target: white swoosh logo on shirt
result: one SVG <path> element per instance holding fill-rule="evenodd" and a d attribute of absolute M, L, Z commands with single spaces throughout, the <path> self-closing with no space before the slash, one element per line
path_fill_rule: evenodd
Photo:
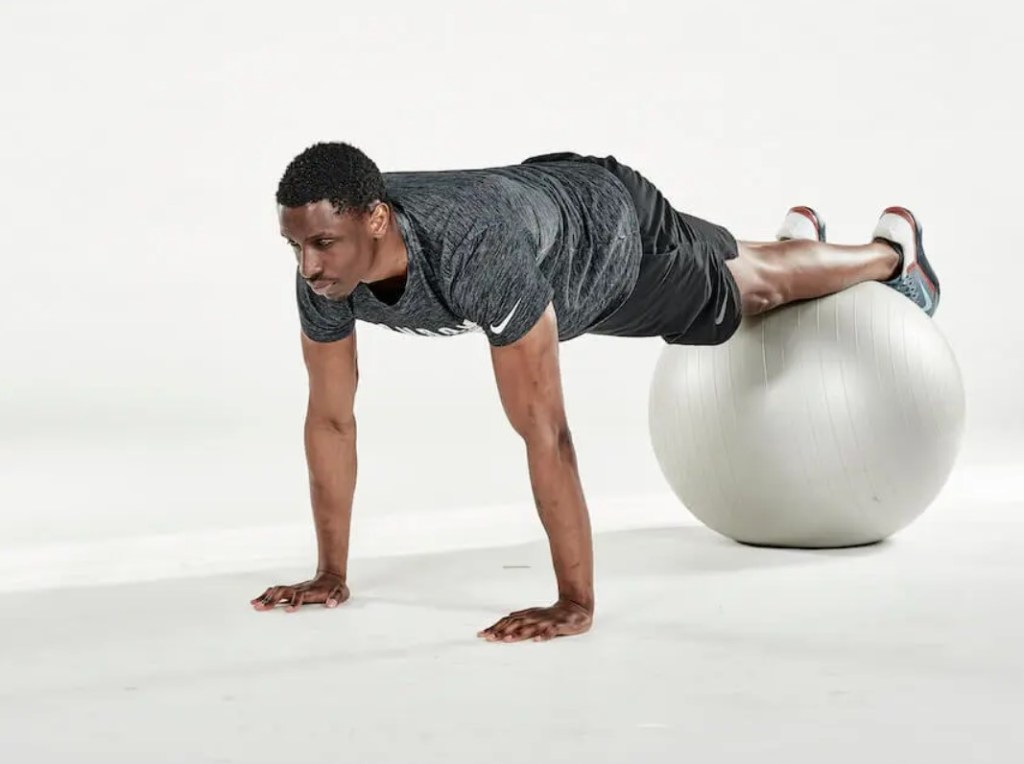
<path fill-rule="evenodd" d="M 494 334 L 501 334 L 504 330 L 516 311 L 521 301 L 521 298 L 515 305 L 503 321 L 496 325 L 491 324 L 490 329 Z"/>

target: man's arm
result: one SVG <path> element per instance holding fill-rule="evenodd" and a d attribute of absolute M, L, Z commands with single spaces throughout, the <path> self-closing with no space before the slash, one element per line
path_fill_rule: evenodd
<path fill-rule="evenodd" d="M 310 484 L 310 491 L 318 544 L 318 572 L 332 573 L 346 580 L 351 518 L 357 471 L 356 426 L 354 404 L 358 381 L 356 334 L 354 329 L 345 339 L 331 343 L 317 343 L 302 335 L 302 347 L 309 383 L 309 395 L 304 430 L 304 440 Z"/>
<path fill-rule="evenodd" d="M 358 377 L 355 329 L 348 336 L 335 342 L 319 343 L 301 335 L 302 351 L 308 375 L 309 393 L 304 430 L 304 440 L 310 485 L 310 491 L 318 548 L 317 573 L 312 579 L 298 584 L 272 587 L 251 603 L 259 610 L 271 608 L 284 601 L 293 611 L 303 604 L 322 603 L 332 607 L 348 599 L 347 569 L 352 508 L 357 474 L 355 400 Z"/>
<path fill-rule="evenodd" d="M 549 305 L 537 323 L 522 337 L 509 345 L 491 348 L 492 361 L 502 404 L 510 422 L 525 443 L 532 488 L 539 515 L 548 537 L 558 586 L 559 603 L 552 608 L 537 608 L 503 619 L 480 635 L 501 639 L 542 638 L 585 631 L 589 626 L 594 607 L 593 558 L 590 521 L 578 472 L 575 453 L 565 411 L 559 366 L 557 320 L 553 306 Z"/>

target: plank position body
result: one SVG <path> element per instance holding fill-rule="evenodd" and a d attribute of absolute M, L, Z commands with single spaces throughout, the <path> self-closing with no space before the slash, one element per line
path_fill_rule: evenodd
<path fill-rule="evenodd" d="M 939 282 L 924 256 L 920 225 L 906 208 L 884 210 L 866 244 L 826 245 L 823 222 L 810 207 L 793 207 L 773 242 L 738 242 L 727 229 L 674 209 L 652 182 L 617 159 L 564 152 L 532 157 L 513 165 L 478 169 L 381 173 L 370 157 L 347 143 L 318 143 L 299 154 L 287 167 L 277 191 L 280 230 L 297 260 L 295 288 L 309 391 L 304 436 L 319 560 L 314 578 L 297 584 L 271 587 L 250 602 L 257 610 L 318 604 L 334 607 L 349 599 L 348 560 L 351 515 L 357 470 L 355 401 L 358 379 L 356 320 L 374 323 L 407 333 L 440 336 L 482 331 L 489 344 L 493 370 L 504 412 L 523 443 L 537 511 L 548 538 L 557 586 L 555 604 L 512 612 L 478 633 L 490 641 L 542 640 L 586 632 L 595 613 L 591 527 L 564 402 L 559 367 L 559 344 L 585 334 L 662 338 L 670 344 L 717 344 L 727 341 L 744 319 L 794 301 L 822 297 L 866 280 L 882 280 L 932 314 L 939 302 Z"/>

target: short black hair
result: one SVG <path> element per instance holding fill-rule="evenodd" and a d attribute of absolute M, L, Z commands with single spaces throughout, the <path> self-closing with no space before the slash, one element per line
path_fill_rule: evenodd
<path fill-rule="evenodd" d="M 307 148 L 289 163 L 279 183 L 276 195 L 277 203 L 287 207 L 298 207 L 324 200 L 329 200 L 339 214 L 369 212 L 371 203 L 386 198 L 383 178 L 376 164 L 361 150 L 347 143 L 339 142 L 319 142 Z"/>

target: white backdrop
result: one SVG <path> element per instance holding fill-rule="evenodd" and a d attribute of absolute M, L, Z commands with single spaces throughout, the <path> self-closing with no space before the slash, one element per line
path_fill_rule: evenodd
<path fill-rule="evenodd" d="M 277 233 L 273 192 L 288 160 L 312 142 L 344 139 L 364 149 L 384 171 L 503 165 L 549 150 L 614 155 L 648 175 L 678 208 L 724 224 L 743 239 L 769 239 L 790 204 L 812 204 L 826 216 L 832 241 L 865 241 L 885 205 L 907 204 L 924 222 L 926 246 L 945 288 L 937 320 L 958 353 L 969 390 L 964 463 L 1008 463 L 1024 436 L 1024 339 L 1018 303 L 1024 268 L 1016 246 L 1021 160 L 1019 9 L 1012 3 L 854 2 L 728 0 L 694 5 L 662 2 L 460 2 L 427 3 L 6 2 L 0 8 L 0 179 L 5 241 L 0 289 L 0 551 L 57 543 L 285 524 L 310 527 L 301 431 L 306 394 L 293 292 L 293 259 Z M 367 518 L 519 503 L 531 500 L 524 455 L 500 408 L 483 337 L 411 338 L 361 324 L 360 463 L 355 534 Z M 645 394 L 661 341 L 587 337 L 562 346 L 567 403 L 590 503 L 667 491 L 647 442 Z"/>

